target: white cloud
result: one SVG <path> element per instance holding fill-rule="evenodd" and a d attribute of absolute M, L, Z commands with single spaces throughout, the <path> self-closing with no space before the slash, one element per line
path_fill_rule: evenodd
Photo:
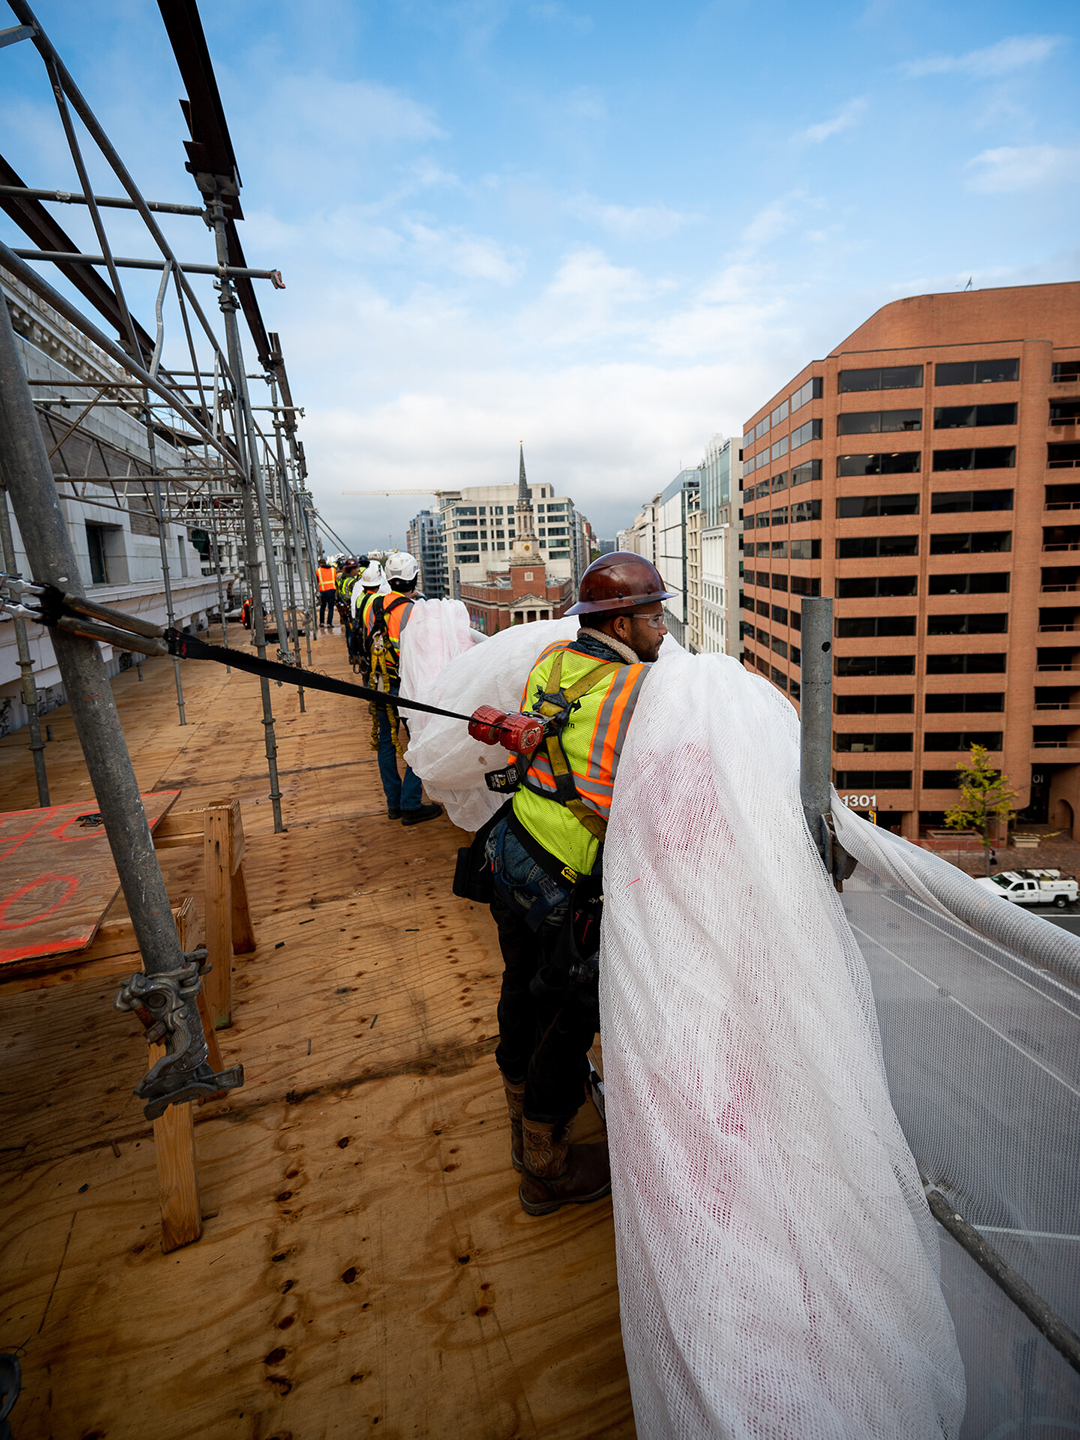
<path fill-rule="evenodd" d="M 1045 144 L 1019 147 L 1004 147 L 985 150 L 967 163 L 971 173 L 966 186 L 970 190 L 985 193 L 1003 193 L 1030 190 L 1051 184 L 1074 183 L 1080 179 L 1080 147 L 1057 147 Z"/>
<path fill-rule="evenodd" d="M 1010 36 L 990 46 L 970 51 L 958 56 L 932 56 L 904 64 L 900 70 L 910 78 L 918 78 L 929 75 L 951 73 L 965 74 L 977 78 L 990 78 L 1004 75 L 1026 66 L 1041 63 L 1066 37 L 1045 35 Z"/>
<path fill-rule="evenodd" d="M 865 97 L 858 97 L 849 102 L 831 119 L 813 125 L 799 132 L 795 138 L 810 143 L 820 143 L 834 135 L 852 127 L 860 120 L 868 107 L 868 103 Z"/>
<path fill-rule="evenodd" d="M 596 225 L 617 238 L 627 240 L 657 240 L 669 237 L 695 218 L 661 204 L 653 205 L 625 206 L 602 202 L 592 196 L 586 195 L 569 200 L 566 207 L 571 214 L 584 221 Z"/>

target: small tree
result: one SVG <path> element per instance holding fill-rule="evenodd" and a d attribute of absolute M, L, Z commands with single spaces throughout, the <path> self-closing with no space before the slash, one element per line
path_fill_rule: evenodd
<path fill-rule="evenodd" d="M 950 828 L 977 830 L 984 848 L 987 876 L 991 870 L 991 849 L 990 828 L 994 821 L 1002 823 L 1007 830 L 1016 813 L 1012 803 L 1018 793 L 1009 786 L 1007 777 L 990 766 L 986 747 L 972 743 L 968 762 L 957 762 L 956 768 L 959 776 L 960 800 L 945 813 L 945 825 Z"/>

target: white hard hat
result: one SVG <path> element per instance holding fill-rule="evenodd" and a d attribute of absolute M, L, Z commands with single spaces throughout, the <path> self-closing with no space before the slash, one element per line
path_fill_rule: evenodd
<path fill-rule="evenodd" d="M 388 581 L 398 580 L 408 584 L 415 581 L 419 574 L 419 567 L 415 558 L 407 552 L 395 552 L 386 562 L 385 573 Z"/>
<path fill-rule="evenodd" d="M 365 588 L 373 588 L 382 585 L 383 575 L 381 566 L 376 562 L 371 564 L 366 568 L 361 577 L 361 585 Z"/>

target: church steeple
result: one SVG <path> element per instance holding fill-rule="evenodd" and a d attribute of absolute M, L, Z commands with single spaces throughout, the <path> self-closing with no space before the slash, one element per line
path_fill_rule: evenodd
<path fill-rule="evenodd" d="M 519 471 L 518 494 L 516 509 L 517 548 L 521 549 L 521 542 L 525 540 L 531 542 L 525 549 L 527 554 L 536 551 L 536 538 L 534 526 L 534 515 L 530 492 L 527 483 L 523 449 L 523 442 L 521 442 L 519 452 Z"/>

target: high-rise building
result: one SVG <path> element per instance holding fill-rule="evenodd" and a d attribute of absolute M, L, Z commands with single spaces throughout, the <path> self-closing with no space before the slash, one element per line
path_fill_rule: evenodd
<path fill-rule="evenodd" d="M 726 653 L 738 657 L 742 654 L 741 609 L 742 564 L 741 489 L 742 468 L 738 441 L 718 435 L 713 436 L 708 445 L 702 469 L 700 509 L 701 541 L 701 616 L 699 649 L 704 653 Z"/>
<path fill-rule="evenodd" d="M 798 702 L 800 690 L 799 600 L 817 594 L 835 597 L 833 774 L 840 795 L 913 839 L 922 826 L 937 826 L 956 797 L 956 766 L 974 742 L 985 746 L 1016 788 L 1022 819 L 1080 831 L 1080 528 L 1071 518 L 1080 508 L 1080 442 L 1080 283 L 915 296 L 883 307 L 823 360 L 812 362 L 750 416 L 743 437 L 745 659 Z"/>
<path fill-rule="evenodd" d="M 674 592 L 671 598 L 664 602 L 665 624 L 679 644 L 686 645 L 689 614 L 689 587 L 687 541 L 687 522 L 691 498 L 696 502 L 701 476 L 700 468 L 683 469 L 661 494 L 656 505 L 655 533 L 656 555 L 650 557 L 659 571 L 667 590 Z"/>
<path fill-rule="evenodd" d="M 419 588 L 428 599 L 444 599 L 449 595 L 446 559 L 446 550 L 442 532 L 442 518 L 439 512 L 423 510 L 409 522 L 407 537 L 407 550 L 417 561 L 420 567 Z"/>

